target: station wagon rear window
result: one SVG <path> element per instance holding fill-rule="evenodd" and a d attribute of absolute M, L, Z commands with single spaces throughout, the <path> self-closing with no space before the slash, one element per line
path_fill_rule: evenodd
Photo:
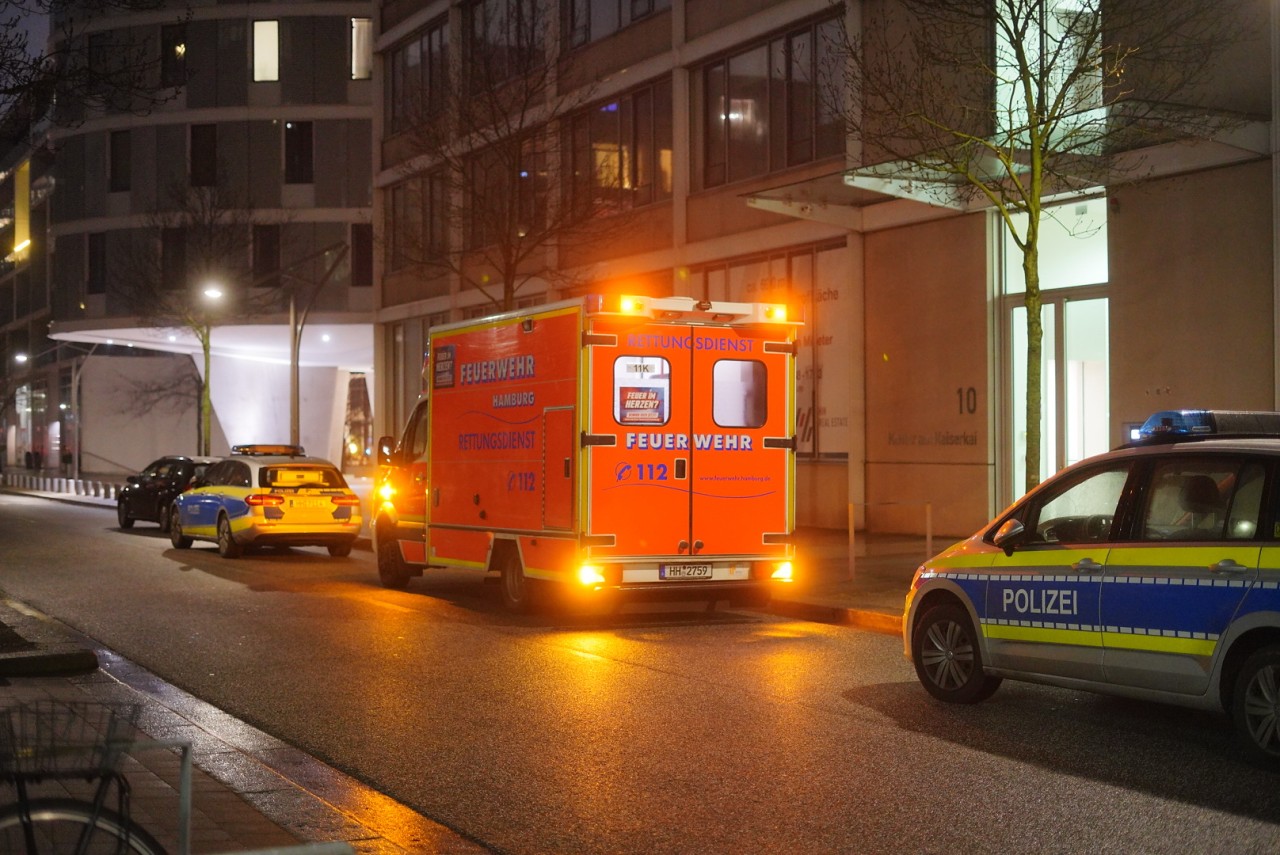
<path fill-rule="evenodd" d="M 325 488 L 332 489 L 342 489 L 347 486 L 340 472 L 333 468 L 311 466 L 284 465 L 280 466 L 265 466 L 259 472 L 259 486 L 264 488 L 289 490 Z"/>

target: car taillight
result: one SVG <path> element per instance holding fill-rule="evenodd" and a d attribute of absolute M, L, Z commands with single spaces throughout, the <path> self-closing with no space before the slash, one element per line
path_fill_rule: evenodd
<path fill-rule="evenodd" d="M 333 503 L 340 506 L 357 506 L 360 504 L 360 500 L 358 496 L 351 495 L 353 496 L 338 495 L 332 497 Z"/>
<path fill-rule="evenodd" d="M 264 494 L 257 493 L 248 495 L 245 500 L 248 505 L 257 507 L 262 506 L 280 506 L 284 504 L 284 497 L 277 494 Z"/>

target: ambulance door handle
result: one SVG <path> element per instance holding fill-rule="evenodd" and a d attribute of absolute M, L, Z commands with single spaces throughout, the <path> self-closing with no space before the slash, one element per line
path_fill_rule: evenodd
<path fill-rule="evenodd" d="M 1227 558 L 1209 566 L 1210 572 L 1217 573 L 1226 573 L 1237 574 L 1247 572 L 1249 568 L 1229 558 Z"/>
<path fill-rule="evenodd" d="M 678 545 L 678 551 L 681 555 L 688 550 L 689 544 L 687 540 L 681 540 Z"/>
<path fill-rule="evenodd" d="M 704 546 L 703 541 L 699 540 L 695 540 L 693 545 L 693 549 L 691 554 L 697 554 Z"/>
<path fill-rule="evenodd" d="M 1103 569 L 1103 565 L 1087 557 L 1071 565 L 1072 569 L 1080 573 L 1087 573 L 1098 572 Z"/>
<path fill-rule="evenodd" d="M 565 457 L 563 463 L 563 472 L 565 478 L 571 478 L 571 458 Z"/>
<path fill-rule="evenodd" d="M 687 475 L 686 471 L 687 467 L 687 460 L 683 458 L 678 458 L 675 462 L 674 476 L 676 480 L 682 480 L 686 479 Z"/>

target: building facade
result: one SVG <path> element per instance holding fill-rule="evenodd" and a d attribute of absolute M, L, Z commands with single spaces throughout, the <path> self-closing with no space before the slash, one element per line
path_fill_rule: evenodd
<path fill-rule="evenodd" d="M 375 298 L 380 430 L 393 434 L 421 392 L 424 332 L 430 326 L 502 307 L 459 266 L 428 263 L 467 234 L 448 226 L 450 184 L 431 189 L 442 160 L 412 132 L 414 105 L 431 102 L 434 90 L 466 77 L 503 19 L 508 43 L 534 8 L 544 10 L 557 97 L 587 91 L 575 107 L 549 111 L 565 142 L 544 161 L 557 205 L 571 209 L 582 199 L 623 225 L 607 239 L 553 251 L 560 270 L 578 273 L 571 283 L 535 274 L 522 283 L 512 306 L 595 290 L 636 290 L 717 300 L 784 299 L 806 311 L 799 379 L 799 524 L 961 535 L 973 530 L 1022 491 L 1026 361 L 1020 256 L 1000 218 L 982 205 L 946 206 L 886 181 L 856 180 L 870 161 L 819 94 L 838 74 L 826 55 L 841 24 L 855 34 L 888 4 L 791 0 L 520 3 L 516 0 L 380 2 L 376 21 L 375 222 L 379 236 Z M 1056 198 L 1041 239 L 1045 330 L 1042 475 L 1124 441 L 1128 427 L 1156 410 L 1181 407 L 1276 408 L 1276 231 L 1272 118 L 1280 91 L 1272 61 L 1270 6 L 1246 0 L 1229 8 L 1251 24 L 1214 56 L 1215 72 L 1196 94 L 1196 106 L 1240 117 L 1219 139 L 1152 143 L 1142 151 L 1144 169 L 1114 182 L 1099 182 Z M 420 262 L 399 247 L 425 234 Z"/>
<path fill-rule="evenodd" d="M 106 69 L 99 99 L 60 99 L 46 121 L 15 142 L 4 182 L 6 200 L 21 199 L 11 229 L 25 222 L 31 244 L 8 258 L 0 272 L 0 342 L 6 393 L 3 465 L 108 473 L 135 471 L 160 454 L 197 453 L 204 429 L 197 417 L 200 388 L 207 383 L 214 411 L 208 439 L 215 454 L 238 442 L 288 442 L 294 432 L 311 453 L 362 464 L 368 444 L 366 376 L 372 369 L 372 46 L 371 2 L 218 3 L 211 0 L 78 18 L 71 32 L 54 19 L 49 52 L 70 49 Z M 112 90 L 111 77 L 126 60 L 145 75 L 151 104 Z M 224 295 L 219 303 L 206 302 L 205 291 L 215 284 Z M 296 398 L 290 391 L 293 365 L 297 365 Z M 289 415 L 295 399 L 300 411 L 296 426 Z M 202 339 L 209 341 L 208 377 Z"/>

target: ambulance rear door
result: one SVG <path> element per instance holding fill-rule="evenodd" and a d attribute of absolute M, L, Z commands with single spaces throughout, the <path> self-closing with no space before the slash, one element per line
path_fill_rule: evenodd
<path fill-rule="evenodd" d="M 791 526 L 793 459 L 792 355 L 786 328 L 777 336 L 762 328 L 651 323 L 597 318 L 587 336 L 591 400 L 582 437 L 588 460 L 587 542 L 599 556 L 779 555 Z"/>

